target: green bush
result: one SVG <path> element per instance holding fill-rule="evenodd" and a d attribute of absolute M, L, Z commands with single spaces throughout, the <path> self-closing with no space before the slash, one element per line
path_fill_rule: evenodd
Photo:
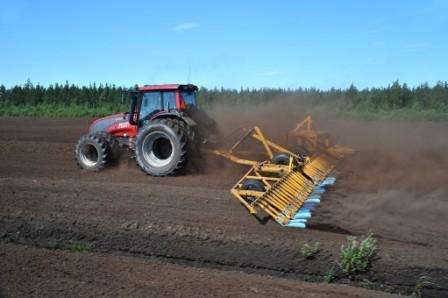
<path fill-rule="evenodd" d="M 356 237 L 351 236 L 347 238 L 347 246 L 341 245 L 340 257 L 339 266 L 342 272 L 350 276 L 357 273 L 364 272 L 367 270 L 371 263 L 371 262 L 377 251 L 377 243 L 376 239 L 374 239 L 372 234 L 370 234 L 366 237 L 362 237 L 359 242 Z"/>

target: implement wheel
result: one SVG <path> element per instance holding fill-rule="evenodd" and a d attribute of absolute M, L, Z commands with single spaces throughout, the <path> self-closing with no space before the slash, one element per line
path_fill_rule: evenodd
<path fill-rule="evenodd" d="M 242 190 L 252 190 L 254 191 L 265 192 L 265 187 L 263 183 L 258 180 L 252 179 L 248 179 L 244 181 L 243 182 L 240 188 Z M 249 196 L 245 198 L 247 201 L 252 202 L 257 198 L 255 197 Z"/>
<path fill-rule="evenodd" d="M 271 161 L 272 164 L 283 165 L 289 165 L 290 159 L 290 154 L 286 152 L 281 152 L 283 153 L 279 153 L 274 156 Z"/>

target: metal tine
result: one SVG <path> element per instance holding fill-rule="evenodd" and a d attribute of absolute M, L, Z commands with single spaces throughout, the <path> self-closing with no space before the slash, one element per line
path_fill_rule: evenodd
<path fill-rule="evenodd" d="M 287 197 L 283 196 L 279 193 L 272 193 L 268 195 L 267 195 L 265 199 L 267 201 L 279 202 L 279 203 L 283 205 L 283 209 L 284 208 L 289 204 L 289 201 Z"/>
<path fill-rule="evenodd" d="M 258 206 L 264 210 L 270 215 L 274 218 L 276 218 L 281 212 L 281 210 L 277 210 L 267 203 L 263 201 L 261 201 L 257 203 Z"/>
<path fill-rule="evenodd" d="M 292 191 L 294 190 L 287 185 L 285 184 L 283 185 L 278 187 L 274 190 L 276 194 L 278 194 L 282 200 L 289 204 L 293 203 L 295 198 L 301 195 L 298 191 Z"/>
<path fill-rule="evenodd" d="M 275 193 L 271 193 L 263 198 L 263 203 L 272 205 L 281 212 L 284 212 L 293 207 L 293 210 L 296 210 L 301 206 L 294 202 L 294 197 L 292 196 L 285 197 L 284 193 L 283 195 L 279 190 L 276 190 Z M 287 213 L 291 213 L 293 212 L 289 212 Z"/>
<path fill-rule="evenodd" d="M 287 206 L 291 205 L 290 204 L 290 201 L 289 201 L 284 198 L 280 198 L 279 196 L 273 195 L 268 195 L 270 196 L 266 196 L 265 201 L 271 204 L 276 204 L 279 206 L 281 206 L 281 211 L 285 210 Z"/>
<path fill-rule="evenodd" d="M 287 202 L 283 201 L 279 198 L 275 196 L 271 195 L 267 196 L 266 196 L 263 201 L 269 204 L 276 206 L 278 209 L 283 210 L 288 204 Z"/>

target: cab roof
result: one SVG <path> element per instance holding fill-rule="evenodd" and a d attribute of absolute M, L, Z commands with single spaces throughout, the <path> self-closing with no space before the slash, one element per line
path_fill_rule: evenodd
<path fill-rule="evenodd" d="M 137 91 L 160 91 L 171 90 L 190 91 L 194 91 L 198 90 L 198 87 L 192 84 L 166 84 L 162 85 L 152 85 L 136 86 Z"/>

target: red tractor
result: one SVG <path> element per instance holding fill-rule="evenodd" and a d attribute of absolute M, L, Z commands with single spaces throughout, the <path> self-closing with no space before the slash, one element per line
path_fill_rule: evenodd
<path fill-rule="evenodd" d="M 77 162 L 82 169 L 90 171 L 99 171 L 108 164 L 116 161 L 120 155 L 121 147 L 127 147 L 135 153 L 135 158 L 139 167 L 149 175 L 157 176 L 174 175 L 184 168 L 190 155 L 199 150 L 200 144 L 206 142 L 204 130 L 210 131 L 215 129 L 215 123 L 196 107 L 196 101 L 197 87 L 193 85 L 168 84 L 170 85 L 154 85 L 136 86 L 134 90 L 127 91 L 131 97 L 131 106 L 129 112 L 108 116 L 95 120 L 89 128 L 89 133 L 81 137 L 76 147 L 75 153 Z"/>

